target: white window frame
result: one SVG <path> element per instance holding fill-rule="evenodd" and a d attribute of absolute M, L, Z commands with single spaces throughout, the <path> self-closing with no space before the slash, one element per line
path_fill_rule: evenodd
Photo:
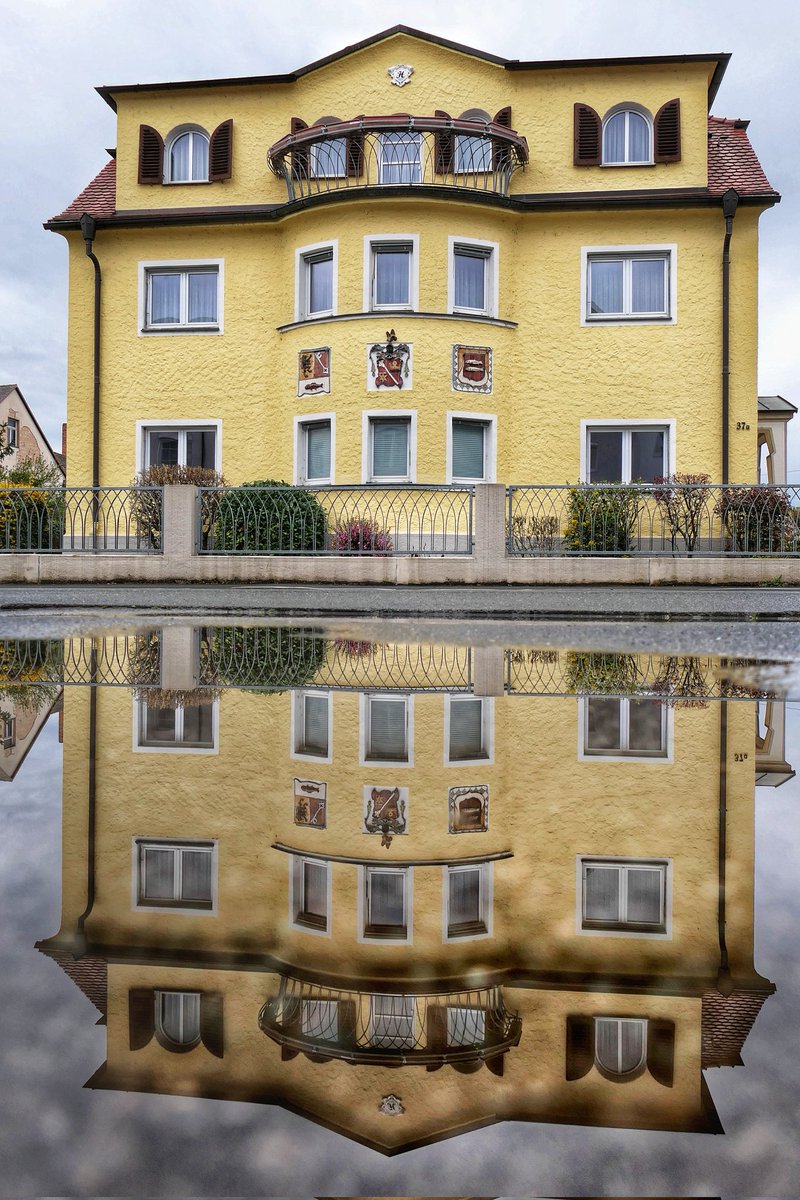
<path fill-rule="evenodd" d="M 493 936 L 493 862 L 472 863 L 453 863 L 442 865 L 442 941 L 446 944 L 457 942 L 484 940 Z M 449 932 L 449 906 L 450 898 L 449 885 L 450 875 L 460 871 L 479 871 L 479 906 L 480 918 L 485 928 L 482 932 L 460 934 Z"/>
<path fill-rule="evenodd" d="M 650 420 L 643 418 L 621 420 L 605 419 L 581 419 L 580 424 L 580 452 L 579 479 L 588 482 L 589 466 L 589 434 L 595 430 L 604 432 L 621 431 L 623 435 L 637 430 L 642 431 L 650 430 L 666 433 L 666 458 L 664 476 L 668 476 L 675 471 L 676 457 L 676 418 L 667 418 Z M 623 437 L 622 470 L 623 482 L 630 482 L 631 462 L 631 439 Z"/>
<path fill-rule="evenodd" d="M 576 933 L 585 937 L 634 938 L 665 941 L 672 940 L 672 859 L 668 857 L 646 857 L 603 855 L 577 855 L 576 860 Z M 584 865 L 609 865 L 651 867 L 663 868 L 665 876 L 663 895 L 664 917 L 664 931 L 646 931 L 634 929 L 607 929 L 583 928 L 584 899 L 583 888 Z"/>
<path fill-rule="evenodd" d="M 10 448 L 19 448 L 19 430 L 20 422 L 18 418 L 9 416 L 6 420 L 6 445 Z"/>
<path fill-rule="evenodd" d="M 408 1039 L 404 1044 L 404 1048 L 412 1049 L 414 1045 L 416 1036 L 416 1023 L 417 1017 L 415 995 L 406 993 L 371 993 L 370 998 L 370 1006 L 368 1032 L 369 1045 L 380 1049 L 386 1044 L 380 1038 L 378 1031 L 378 1018 L 376 1001 L 379 996 L 403 1001 L 403 1011 L 398 1013 L 395 1006 L 395 1011 L 392 1015 L 396 1021 L 398 1016 L 409 1023 Z M 397 1050 L 401 1049 L 401 1044 L 398 1039 L 391 1048 Z M 383 1017 L 387 1014 L 379 1014 Z"/>
<path fill-rule="evenodd" d="M 410 866 L 396 867 L 388 861 L 386 866 L 359 864 L 358 871 L 358 883 L 357 942 L 363 944 L 408 945 L 413 944 L 413 884 L 414 868 Z M 373 870 L 384 873 L 397 873 L 404 876 L 404 920 L 406 937 L 384 938 L 372 936 L 365 932 L 369 913 L 367 899 L 367 884 L 368 876 Z"/>
<path fill-rule="evenodd" d="M 362 411 L 362 482 L 379 484 L 401 482 L 411 483 L 416 482 L 417 464 L 417 409 L 370 409 Z M 378 419 L 403 419 L 409 421 L 408 471 L 407 475 L 375 478 L 372 473 L 372 421 Z"/>
<path fill-rule="evenodd" d="M 182 990 L 163 988 L 154 990 L 154 1027 L 156 1032 L 169 1045 L 183 1048 L 194 1047 L 201 1041 L 202 1019 L 202 1009 L 203 999 L 202 992 L 194 990 Z M 174 1041 L 163 1027 L 161 1012 L 161 998 L 168 995 L 177 995 L 183 997 L 198 996 L 198 1028 L 197 1035 L 190 1041 L 186 1040 Z M 184 1019 L 183 1005 L 181 1005 L 181 1023 Z"/>
<path fill-rule="evenodd" d="M 378 135 L 377 149 L 378 169 L 377 176 L 379 187 L 389 187 L 417 186 L 423 182 L 424 166 L 423 160 L 424 148 L 424 143 L 421 133 L 412 129 L 405 130 L 388 130 Z M 418 169 L 418 178 L 410 182 L 388 182 L 383 179 L 384 166 L 406 168 L 412 165 L 412 161 L 405 156 L 401 162 L 387 161 L 384 152 L 387 137 L 398 137 L 405 140 L 401 143 L 405 146 L 412 142 L 419 148 L 419 156 L 417 161 Z"/>
<path fill-rule="evenodd" d="M 593 1018 L 594 1025 L 595 1065 L 601 1072 L 605 1072 L 621 1080 L 635 1077 L 647 1063 L 648 1039 L 648 1018 L 621 1018 L 610 1015 L 600 1014 Z M 597 1026 L 602 1021 L 617 1024 L 617 1057 L 619 1061 L 621 1047 L 620 1028 L 622 1024 L 636 1024 L 644 1027 L 642 1042 L 643 1047 L 642 1055 L 636 1065 L 627 1071 L 616 1070 L 600 1062 L 597 1052 Z"/>
<path fill-rule="evenodd" d="M 578 697 L 578 760 L 587 762 L 636 763 L 646 763 L 656 765 L 671 764 L 674 758 L 674 715 L 672 707 L 662 704 L 662 726 L 665 748 L 664 753 L 649 755 L 623 750 L 603 752 L 586 750 L 589 707 L 588 701 L 592 697 Z M 626 741 L 629 734 L 630 699 L 657 699 L 653 697 L 597 697 L 604 699 L 617 700 L 621 707 L 621 741 Z"/>
<path fill-rule="evenodd" d="M 327 241 L 309 244 L 295 250 L 295 309 L 294 316 L 295 322 L 323 320 L 338 313 L 338 238 Z M 309 310 L 310 294 L 310 264 L 318 255 L 331 250 L 332 258 L 332 307 L 328 310 L 321 310 L 312 314 Z"/>
<path fill-rule="evenodd" d="M 295 760 L 322 763 L 331 763 L 333 758 L 333 692 L 329 690 L 319 690 L 310 688 L 296 689 L 291 692 L 290 749 L 290 757 Z M 328 751 L 325 756 L 305 753 L 298 749 L 303 731 L 303 718 L 305 698 L 309 696 L 327 699 L 328 707 L 327 730 Z"/>
<path fill-rule="evenodd" d="M 497 435 L 497 418 L 495 414 L 471 412 L 450 409 L 446 414 L 446 483 L 494 483 L 496 479 Z M 453 472 L 453 424 L 455 420 L 471 421 L 485 426 L 484 443 L 484 477 L 480 479 L 455 476 Z"/>
<path fill-rule="evenodd" d="M 217 755 L 219 751 L 219 697 L 210 702 L 212 706 L 212 747 L 198 747 L 186 746 L 179 742 L 157 745 L 141 745 L 145 716 L 148 706 L 146 698 L 142 699 L 134 698 L 133 705 L 133 735 L 132 746 L 134 753 L 155 754 Z M 182 730 L 184 705 L 177 705 L 176 710 L 176 738 Z"/>
<path fill-rule="evenodd" d="M 448 239 L 448 312 L 496 318 L 499 310 L 499 262 L 500 248 L 499 243 L 475 238 L 450 235 Z M 484 282 L 484 290 L 485 306 L 481 309 L 474 309 L 456 305 L 455 265 L 456 253 L 461 248 L 468 251 L 473 250 L 485 257 Z"/>
<path fill-rule="evenodd" d="M 289 924 L 291 928 L 306 934 L 322 937 L 330 938 L 332 933 L 332 879 L 331 862 L 314 856 L 298 854 L 287 855 L 289 867 Z M 297 909 L 304 904 L 304 895 L 297 895 L 296 870 L 298 863 L 300 868 L 299 872 L 302 879 L 303 865 L 306 861 L 325 868 L 326 878 L 326 899 L 325 928 L 316 928 L 297 919 Z"/>
<path fill-rule="evenodd" d="M 149 432 L 165 431 L 181 433 L 189 430 L 202 429 L 213 429 L 215 433 L 215 459 L 214 470 L 221 473 L 222 455 L 222 419 L 161 420 L 160 419 L 136 420 L 135 470 L 137 475 L 149 464 L 147 460 L 148 451 L 147 446 Z M 181 457 L 179 437 L 179 462 Z M 185 443 L 183 457 L 185 461 Z"/>
<path fill-rule="evenodd" d="M 448 1005 L 446 1007 L 446 1019 L 447 1023 L 446 1044 L 448 1049 L 475 1047 L 486 1045 L 486 1008 L 470 1005 Z M 477 1019 L 475 1023 L 478 1027 L 479 1037 L 471 1042 L 456 1041 L 453 1037 L 453 1025 L 458 1018 L 457 1014 L 473 1014 Z M 463 1019 L 466 1026 L 466 1015 Z M 451 1013 L 454 1018 L 451 1022 Z"/>
<path fill-rule="evenodd" d="M 651 113 L 642 106 L 632 102 L 623 102 L 612 107 L 604 116 L 602 120 L 601 141 L 601 166 L 609 168 L 654 165 L 654 121 Z M 621 161 L 610 162 L 605 159 L 605 143 L 606 125 L 614 117 L 622 113 L 632 113 L 644 118 L 649 130 L 649 155 L 648 159 L 631 160 L 627 157 Z M 626 117 L 625 128 L 625 154 L 629 154 L 629 121 Z"/>
<path fill-rule="evenodd" d="M 581 247 L 580 325 L 585 327 L 592 326 L 632 326 L 645 324 L 664 325 L 676 325 L 678 317 L 677 291 L 678 281 L 678 243 L 657 244 L 627 244 Z M 588 310 L 590 293 L 589 282 L 589 263 L 596 259 L 625 259 L 663 257 L 667 262 L 666 274 L 668 311 L 664 314 L 590 314 Z"/>
<path fill-rule="evenodd" d="M 321 139 L 317 142 L 311 143 L 308 148 L 309 178 L 316 179 L 340 179 L 347 178 L 348 150 L 348 140 L 346 136 Z M 334 141 L 342 143 L 344 150 L 344 156 L 342 162 L 342 171 L 317 170 L 320 148 L 329 148 Z M 331 126 L 331 122 L 321 122 L 321 124 Z"/>
<path fill-rule="evenodd" d="M 335 482 L 336 417 L 334 411 L 319 413 L 303 414 L 294 417 L 294 466 L 293 481 L 295 485 L 309 484 L 309 486 L 331 484 Z M 308 481 L 305 476 L 306 460 L 306 430 L 309 425 L 319 424 L 328 421 L 330 428 L 330 472 L 328 477 Z"/>
<path fill-rule="evenodd" d="M 134 836 L 131 844 L 132 864 L 132 911 L 141 913 L 170 914 L 176 913 L 189 916 L 204 917 L 217 915 L 218 907 L 218 841 L 214 839 L 183 839 Z M 212 897 L 210 907 L 195 907 L 190 904 L 182 906 L 178 904 L 162 907 L 147 903 L 140 903 L 140 847 L 153 847 L 159 849 L 209 849 L 212 856 Z"/>
<path fill-rule="evenodd" d="M 405 769 L 414 765 L 414 695 L 399 693 L 368 692 L 359 694 L 359 765 L 367 767 L 387 767 Z M 380 760 L 367 757 L 369 738 L 370 704 L 374 701 L 404 701 L 406 711 L 406 750 L 407 756 L 405 760 Z"/>
<path fill-rule="evenodd" d="M 163 185 L 186 185 L 209 184 L 211 136 L 203 127 L 193 124 L 184 124 L 173 129 L 164 141 L 163 162 Z M 206 141 L 209 169 L 204 179 L 172 179 L 170 173 L 171 153 L 174 143 L 185 134 L 201 135 Z M 194 144 L 192 140 L 190 152 L 190 164 L 194 156 Z"/>
<path fill-rule="evenodd" d="M 402 312 L 419 310 L 419 234 L 402 233 L 364 234 L 363 245 L 363 312 Z M 374 292 L 374 252 L 376 247 L 388 247 L 400 245 L 410 245 L 409 281 L 409 303 L 405 305 L 373 305 L 372 300 Z"/>
<path fill-rule="evenodd" d="M 182 259 L 178 260 L 143 260 L 138 262 L 137 336 L 146 337 L 183 335 L 204 336 L 218 336 L 224 333 L 224 259 Z M 178 273 L 182 275 L 181 291 L 188 290 L 188 282 L 183 281 L 193 269 L 214 269 L 217 273 L 217 322 L 205 325 L 194 323 L 150 326 L 148 321 L 149 299 L 149 277 L 151 273 Z"/>
<path fill-rule="evenodd" d="M 444 700 L 444 749 L 443 753 L 444 765 L 457 767 L 490 765 L 494 763 L 494 697 L 477 696 L 471 694 L 445 695 Z M 483 740 L 486 754 L 480 758 L 466 759 L 450 759 L 450 721 L 452 705 L 467 700 L 480 701 L 482 705 L 482 718 Z"/>
<path fill-rule="evenodd" d="M 465 175 L 481 176 L 493 173 L 494 147 L 491 139 L 488 135 L 482 135 L 478 133 L 470 134 L 456 134 L 454 152 L 454 175 Z M 488 165 L 481 167 L 473 165 L 469 166 L 460 165 L 462 152 L 461 147 L 462 142 L 473 142 L 475 141 L 483 142 L 482 149 L 484 161 L 488 160 Z M 467 118 L 473 120 L 478 118 Z"/>

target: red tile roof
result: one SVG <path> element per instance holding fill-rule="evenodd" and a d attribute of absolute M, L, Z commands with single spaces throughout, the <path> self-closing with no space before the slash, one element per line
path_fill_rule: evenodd
<path fill-rule="evenodd" d="M 770 991 L 763 990 L 751 992 L 735 991 L 729 996 L 724 996 L 717 991 L 704 992 L 702 1003 L 702 1067 L 742 1065 L 741 1052 L 745 1041 Z"/>
<path fill-rule="evenodd" d="M 730 188 L 734 188 L 742 196 L 767 194 L 776 195 L 757 158 L 746 132 L 749 122 L 708 116 L 708 189 L 712 194 L 720 195 Z"/>
<path fill-rule="evenodd" d="M 64 211 L 51 219 L 55 221 L 78 220 L 84 212 L 99 218 L 112 216 L 115 212 L 116 194 L 116 161 L 112 158 L 99 173 Z"/>
<path fill-rule="evenodd" d="M 72 981 L 94 1005 L 101 1013 L 106 1014 L 107 1006 L 107 964 L 105 959 L 95 956 L 87 956 L 76 960 L 70 951 L 40 946 L 36 946 L 42 953 L 56 962 Z"/>

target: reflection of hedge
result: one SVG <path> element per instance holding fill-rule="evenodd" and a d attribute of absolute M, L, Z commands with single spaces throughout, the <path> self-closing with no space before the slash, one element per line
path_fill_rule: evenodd
<path fill-rule="evenodd" d="M 46 705 L 51 706 L 58 696 L 63 675 L 63 642 L 59 639 L 14 639 L 0 641 L 0 701 L 11 702 L 19 709 L 35 711 Z"/>
<path fill-rule="evenodd" d="M 60 549 L 61 545 L 65 507 L 63 489 L 43 488 L 22 485 L 5 480 L 0 480 L 0 548 L 7 550 L 30 551 Z"/>
<path fill-rule="evenodd" d="M 278 691 L 301 687 L 310 682 L 324 663 L 327 651 L 327 640 L 310 630 L 294 627 L 279 628 L 266 627 L 262 628 L 218 628 L 214 631 L 213 650 L 211 656 L 214 666 L 214 682 L 221 685 Z"/>
<path fill-rule="evenodd" d="M 591 695 L 624 695 L 635 694 L 639 689 L 640 671 L 636 655 L 621 653 L 571 652 L 566 655 L 565 678 L 566 690 L 571 693 Z"/>
<path fill-rule="evenodd" d="M 563 549 L 580 552 L 628 552 L 635 548 L 634 543 L 642 494 L 641 488 L 635 485 L 609 484 L 570 488 L 568 520 L 563 543 Z"/>
<path fill-rule="evenodd" d="M 326 550 L 328 530 L 326 512 L 313 495 L 301 488 L 295 488 L 281 481 L 261 480 L 246 483 L 225 492 L 219 498 L 214 516 L 212 544 L 215 550 L 244 552 L 321 551 Z"/>

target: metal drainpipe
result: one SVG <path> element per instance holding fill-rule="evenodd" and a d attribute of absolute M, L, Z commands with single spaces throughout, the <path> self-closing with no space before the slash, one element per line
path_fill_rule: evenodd
<path fill-rule="evenodd" d="M 97 753 L 97 703 L 98 669 L 97 642 L 93 636 L 90 655 L 88 775 L 87 800 L 87 882 L 86 905 L 76 922 L 75 946 L 74 958 L 82 957 L 87 952 L 87 941 L 85 931 L 85 923 L 93 908 L 95 900 L 96 860 L 96 775 Z"/>
<path fill-rule="evenodd" d="M 730 246 L 733 229 L 733 222 L 739 200 L 739 193 L 734 189 L 730 189 L 722 196 L 722 205 L 725 222 L 725 231 L 722 260 L 722 454 L 722 483 L 727 485 L 729 481 L 729 431 L 730 351 Z"/>
<path fill-rule="evenodd" d="M 719 784 L 718 833 L 718 936 L 720 956 L 717 980 L 717 989 L 723 996 L 729 996 L 733 990 L 733 982 L 730 971 L 726 934 L 726 869 L 727 847 L 727 764 L 728 742 L 728 700 L 720 700 Z"/>
<path fill-rule="evenodd" d="M 83 213 L 80 221 L 81 231 L 85 241 L 86 254 L 93 264 L 94 270 L 94 331 L 93 354 L 93 428 L 92 439 L 92 487 L 96 489 L 99 485 L 99 443 L 100 421 L 100 355 L 101 341 L 100 322 L 101 300 L 101 270 L 99 261 L 93 251 L 93 243 L 96 233 L 96 219 L 87 213 Z"/>

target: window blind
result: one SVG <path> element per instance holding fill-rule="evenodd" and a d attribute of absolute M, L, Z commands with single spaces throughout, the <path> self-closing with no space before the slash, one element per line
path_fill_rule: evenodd
<path fill-rule="evenodd" d="M 464 760 L 485 756 L 485 748 L 483 742 L 483 702 L 479 699 L 450 701 L 450 725 L 449 756 L 450 760 Z"/>
<path fill-rule="evenodd" d="M 329 479 L 331 472 L 331 427 L 330 422 L 326 421 L 307 425 L 305 430 L 306 442 L 306 477 L 308 481 L 318 479 Z"/>
<path fill-rule="evenodd" d="M 454 478 L 463 479 L 483 479 L 485 475 L 485 438 L 486 428 L 484 423 L 474 421 L 454 419 L 452 426 L 452 473 Z"/>
<path fill-rule="evenodd" d="M 378 760 L 403 761 L 407 758 L 406 731 L 406 702 L 402 700 L 386 700 L 374 699 L 369 701 L 369 741 L 367 757 Z"/>

